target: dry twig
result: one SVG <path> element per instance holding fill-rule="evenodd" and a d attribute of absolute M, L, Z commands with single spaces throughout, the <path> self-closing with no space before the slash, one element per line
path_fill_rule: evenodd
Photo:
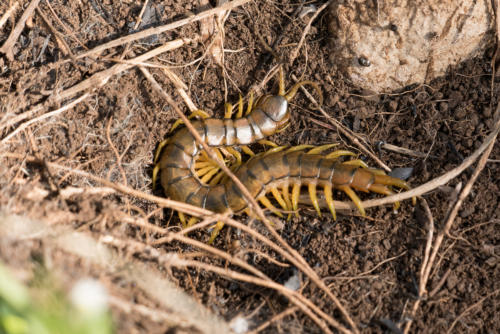
<path fill-rule="evenodd" d="M 0 52 L 5 54 L 9 61 L 13 61 L 14 57 L 12 49 L 18 38 L 25 26 L 27 19 L 32 16 L 35 9 L 37 7 L 40 0 L 32 0 L 32 1 L 23 14 L 13 30 L 12 31 L 8 38 L 0 49 Z"/>

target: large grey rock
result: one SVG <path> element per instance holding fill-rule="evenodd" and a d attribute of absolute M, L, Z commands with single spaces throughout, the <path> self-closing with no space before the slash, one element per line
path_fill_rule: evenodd
<path fill-rule="evenodd" d="M 444 74 L 449 65 L 453 65 L 482 53 L 493 38 L 494 17 L 490 0 L 340 0 L 333 2 L 329 9 L 330 20 L 329 28 L 333 38 L 333 58 L 355 85 L 377 92 L 384 92 L 398 89 L 413 83 L 422 83 Z"/>

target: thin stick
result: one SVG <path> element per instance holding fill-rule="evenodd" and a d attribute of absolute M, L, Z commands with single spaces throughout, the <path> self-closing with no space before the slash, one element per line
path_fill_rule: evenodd
<path fill-rule="evenodd" d="M 355 144 L 359 149 L 369 156 L 381 167 L 388 172 L 390 172 L 391 168 L 381 161 L 378 157 L 365 147 L 355 135 L 351 131 L 346 128 L 339 122 L 326 113 L 324 109 L 320 105 L 317 110 L 340 132 L 344 135 L 349 138 L 349 140 Z M 305 94 L 313 103 L 317 104 L 317 102 L 314 98 L 305 87 L 302 86 L 301 89 Z M 313 122 L 324 126 L 325 123 L 316 120 Z M 299 81 L 298 80 L 295 75 L 292 75 L 292 77 L 295 81 Z"/>
<path fill-rule="evenodd" d="M 236 7 L 238 7 L 250 1 L 251 0 L 234 0 L 234 1 L 226 3 L 221 6 L 204 11 L 196 15 L 192 16 L 158 27 L 151 28 L 132 34 L 116 39 L 96 47 L 88 51 L 82 53 L 76 56 L 77 59 L 100 53 L 105 50 L 114 47 L 154 35 L 162 33 L 200 20 L 210 16 L 215 15 L 223 11 L 230 10 Z"/>
<path fill-rule="evenodd" d="M 90 95 L 90 93 L 86 93 L 81 96 L 73 101 L 56 110 L 46 113 L 38 117 L 29 120 L 19 126 L 7 136 L 3 138 L 0 142 L 0 146 L 4 144 L 21 131 L 22 131 L 31 125 L 35 123 L 57 115 L 72 108 L 85 99 Z"/>
<path fill-rule="evenodd" d="M 500 292 L 500 289 L 498 289 L 488 294 L 482 298 L 477 302 L 473 304 L 464 310 L 453 322 L 449 328 L 446 333 L 447 334 L 451 333 L 454 327 L 459 320 L 465 316 L 469 311 L 478 306 L 482 303 L 488 298 Z"/>
<path fill-rule="evenodd" d="M 16 11 L 19 5 L 20 4 L 16 1 L 4 14 L 0 19 L 0 29 L 2 28 L 5 23 L 13 13 L 15 11 Z"/>
<path fill-rule="evenodd" d="M 448 234 L 461 205 L 470 192 L 474 183 L 484 167 L 485 167 L 487 160 L 494 146 L 495 143 L 493 139 L 487 146 L 487 148 L 481 157 L 472 175 L 460 194 L 447 218 L 443 228 L 437 235 L 432 248 L 432 252 L 426 265 L 421 272 L 421 275 L 419 287 L 419 297 L 426 295 L 426 286 L 439 249 L 444 239 L 444 236 Z M 412 311 L 413 317 L 415 315 L 420 303 L 421 297 L 415 301 Z M 412 324 L 412 319 L 406 323 L 404 332 L 408 333 Z M 500 119 L 496 122 L 500 124 Z"/>
<path fill-rule="evenodd" d="M 5 54 L 9 61 L 13 61 L 14 57 L 12 49 L 18 38 L 25 26 L 27 20 L 33 13 L 35 9 L 39 4 L 40 0 L 32 0 L 32 1 L 23 14 L 13 30 L 12 31 L 8 38 L 0 49 L 0 52 Z"/>
<path fill-rule="evenodd" d="M 320 7 L 318 9 L 312 16 L 306 26 L 304 30 L 297 46 L 291 53 L 289 61 L 289 64 L 292 65 L 294 61 L 297 57 L 300 50 L 305 40 L 305 39 L 311 28 L 312 23 L 321 12 L 328 6 L 332 3 L 332 0 L 329 0 L 329 1 L 325 3 Z"/>
<path fill-rule="evenodd" d="M 106 70 L 96 73 L 89 78 L 59 93 L 56 92 L 49 100 L 49 103 L 56 103 L 68 98 L 70 98 L 83 91 L 88 89 L 93 90 L 102 86 L 113 76 L 118 74 L 137 65 L 131 62 L 121 64 L 117 64 Z M 139 63 L 145 61 L 160 54 L 180 47 L 187 43 L 193 41 L 189 39 L 179 39 L 168 42 L 161 46 L 131 60 Z M 37 105 L 30 110 L 14 117 L 8 120 L 3 124 L 0 124 L 0 131 L 14 125 L 23 120 L 31 117 L 38 112 L 44 109 L 48 103 L 42 103 Z M 6 141 L 5 137 L 2 142 Z M 17 128 L 14 132 L 18 132 Z M 12 134 L 7 135 L 12 137 Z"/>
<path fill-rule="evenodd" d="M 274 316 L 274 317 L 263 323 L 253 330 L 246 333 L 247 334 L 256 334 L 262 331 L 273 323 L 282 319 L 289 315 L 290 315 L 296 312 L 299 308 L 296 306 L 292 307 L 291 307 L 284 311 Z"/>
<path fill-rule="evenodd" d="M 365 208 L 368 208 L 382 205 L 391 204 L 397 201 L 400 201 L 414 197 L 418 197 L 435 189 L 447 183 L 460 174 L 477 160 L 478 157 L 487 149 L 490 144 L 494 142 L 500 130 L 500 118 L 494 125 L 492 132 L 488 136 L 480 147 L 475 151 L 458 166 L 442 175 L 428 182 L 410 190 L 382 198 L 364 201 L 360 204 Z M 348 202 L 338 202 L 338 210 L 355 210 L 356 206 L 352 203 Z M 301 196 L 301 202 L 307 203 L 307 199 Z M 322 200 L 320 203 L 323 207 L 324 204 Z M 337 208 L 337 202 L 335 202 L 336 210 Z M 498 109 L 500 111 L 500 103 Z"/>
<path fill-rule="evenodd" d="M 383 142 L 382 142 L 379 147 L 386 150 L 398 153 L 415 157 L 420 158 L 425 158 L 429 156 L 428 154 L 421 152 L 416 151 L 406 148 L 397 146 Z"/>

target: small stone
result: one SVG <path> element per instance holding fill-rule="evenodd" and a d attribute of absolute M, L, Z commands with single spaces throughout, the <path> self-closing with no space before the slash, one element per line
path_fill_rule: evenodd
<path fill-rule="evenodd" d="M 444 113 L 448 111 L 448 102 L 444 102 L 444 101 L 439 103 L 439 110 Z"/>

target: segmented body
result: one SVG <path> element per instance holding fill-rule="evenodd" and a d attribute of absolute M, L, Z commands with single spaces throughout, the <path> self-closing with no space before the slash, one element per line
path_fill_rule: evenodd
<path fill-rule="evenodd" d="M 316 192 L 318 186 L 322 188 L 327 205 L 335 219 L 335 210 L 333 202 L 333 189 L 339 189 L 350 197 L 364 216 L 364 209 L 354 190 L 390 195 L 392 186 L 408 189 L 408 185 L 402 180 L 385 175 L 382 171 L 368 168 L 359 160 L 342 162 L 339 157 L 345 155 L 355 155 L 347 151 L 335 151 L 326 155 L 320 154 L 327 146 L 323 146 L 306 151 L 306 147 L 279 148 L 255 156 L 235 169 L 234 173 L 248 190 L 252 196 L 276 214 L 281 215 L 280 211 L 267 199 L 266 194 L 271 193 L 283 209 L 288 211 L 297 210 L 301 187 L 307 186 L 312 203 L 320 215 Z M 153 174 L 153 183 L 159 171 L 162 185 L 167 197 L 220 213 L 239 213 L 247 209 L 247 202 L 234 182 L 229 178 L 223 178 L 214 183 L 208 184 L 197 175 L 195 168 L 202 149 L 187 128 L 181 128 L 162 144 L 157 153 L 161 155 Z M 313 82 L 302 82 L 295 85 L 285 95 L 283 80 L 280 76 L 280 94 L 263 96 L 244 117 L 235 120 L 207 118 L 193 121 L 193 126 L 207 144 L 215 148 L 252 144 L 273 134 L 285 127 L 289 119 L 288 100 L 294 96 L 300 86 L 307 83 L 317 88 Z M 211 242 L 222 225 L 218 224 L 216 230 L 212 235 Z M 240 114 L 243 105 L 240 100 Z"/>
<path fill-rule="evenodd" d="M 185 128 L 181 128 L 170 138 L 162 153 L 159 165 L 161 183 L 167 196 L 173 199 L 185 202 L 218 212 L 223 212 L 229 208 L 234 212 L 231 207 L 214 204 L 218 197 L 225 205 L 226 201 L 221 197 L 227 197 L 226 185 L 221 184 L 214 186 L 210 186 L 201 181 L 194 172 L 194 167 L 197 155 L 200 153 L 200 149 L 191 133 Z M 224 120 L 211 118 L 193 121 L 193 126 L 208 145 L 213 147 L 243 145 L 254 143 L 276 132 L 285 125 L 289 117 L 287 100 L 282 96 L 264 96 L 254 109 L 246 117 L 235 120 L 229 119 Z"/>

